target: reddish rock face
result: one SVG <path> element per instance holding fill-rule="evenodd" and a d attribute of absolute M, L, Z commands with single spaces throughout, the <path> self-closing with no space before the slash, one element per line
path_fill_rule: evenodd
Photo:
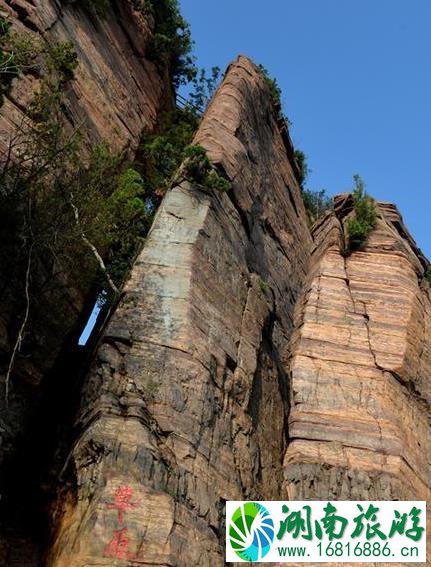
<path fill-rule="evenodd" d="M 94 298 L 94 291 L 74 288 L 62 273 L 58 274 L 47 261 L 48 266 L 38 265 L 40 280 L 49 282 L 40 298 L 32 289 L 30 323 L 26 329 L 26 347 L 15 362 L 9 404 L 5 405 L 4 378 L 22 317 L 21 307 L 17 310 L 15 300 L 21 297 L 11 284 L 10 275 L 4 269 L 0 275 L 0 359 L 2 380 L 0 387 L 1 436 L 0 443 L 0 565 L 39 566 L 39 552 L 30 540 L 39 539 L 40 518 L 33 518 L 31 509 L 37 489 L 39 469 L 49 443 L 38 431 L 42 420 L 53 419 L 46 436 L 56 436 L 57 420 L 68 413 L 67 408 L 61 406 L 69 396 L 63 393 L 75 388 L 71 371 L 69 349 L 59 362 L 59 355 L 65 343 L 75 346 Z M 73 44 L 79 63 L 73 80 L 67 82 L 63 120 L 70 129 L 80 128 L 87 148 L 95 142 L 106 141 L 114 152 L 129 148 L 131 154 L 137 147 L 142 131 L 152 129 L 161 110 L 172 107 L 173 97 L 169 77 L 161 75 L 154 63 L 146 57 L 146 51 L 152 32 L 152 25 L 141 13 L 133 10 L 128 0 L 115 0 L 104 18 L 79 8 L 77 3 L 60 0 L 0 0 L 0 13 L 8 14 L 16 30 L 50 42 L 67 41 Z M 39 86 L 38 79 L 30 73 L 14 81 L 0 109 L 0 153 L 4 153 L 22 118 L 30 99 Z M 51 373 L 55 365 L 55 378 Z M 47 407 L 40 409 L 42 403 Z"/>
<path fill-rule="evenodd" d="M 284 489 L 290 499 L 321 498 L 353 499 L 426 500 L 430 497 L 430 451 L 429 414 L 431 374 L 430 343 L 430 285 L 424 278 L 424 259 L 409 236 L 395 207 L 380 202 L 378 223 L 362 250 L 343 256 L 344 234 L 343 227 L 348 209 L 348 198 L 336 201 L 336 215 L 327 215 L 314 230 L 315 248 L 302 301 L 298 305 L 291 360 L 291 410 L 289 420 L 290 441 L 284 464 Z"/>
<path fill-rule="evenodd" d="M 289 338 L 293 328 L 293 311 L 305 274 L 312 242 L 290 158 L 291 151 L 278 126 L 262 74 L 243 56 L 231 66 L 198 131 L 196 141 L 206 147 L 213 162 L 233 181 L 233 194 L 213 193 L 185 182 L 168 192 L 125 290 L 125 296 L 107 328 L 86 383 L 79 422 L 80 433 L 70 459 L 72 489 L 50 557 L 54 566 L 83 565 L 95 562 L 116 566 L 120 559 L 167 565 L 217 565 L 223 563 L 224 500 L 246 498 L 276 498 L 282 489 L 282 462 L 287 442 Z"/>
<path fill-rule="evenodd" d="M 336 199 L 334 212 L 327 214 L 310 233 L 294 174 L 291 147 L 275 119 L 266 84 L 250 60 L 241 57 L 229 68 L 196 136 L 215 164 L 233 183 L 233 191 L 225 195 L 183 182 L 168 192 L 127 285 L 124 298 L 106 330 L 85 385 L 77 427 L 79 433 L 69 459 L 69 483 L 50 556 L 50 566 L 95 564 L 114 565 L 142 562 L 161 565 L 223 565 L 224 500 L 233 499 L 428 499 L 430 482 L 429 469 L 430 323 L 430 286 L 423 276 L 426 262 L 406 230 L 395 207 L 380 203 L 378 224 L 363 249 L 346 256 L 344 224 L 353 207 L 348 195 Z"/>
<path fill-rule="evenodd" d="M 161 108 L 171 107 L 172 101 L 172 91 L 167 77 L 161 77 L 154 63 L 146 59 L 146 49 L 152 34 L 150 22 L 140 12 L 133 10 L 132 3 L 127 0 L 117 0 L 103 17 L 78 7 L 77 3 L 60 0 L 11 1 L 0 0 L 0 10 L 9 16 L 16 30 L 50 41 L 67 41 L 72 43 L 78 57 L 79 64 L 74 74 L 75 78 L 67 85 L 65 112 L 65 119 L 72 128 L 80 127 L 89 144 L 103 140 L 109 143 L 113 151 L 119 151 L 127 147 L 136 149 L 142 130 L 153 128 Z M 6 149 L 9 137 L 21 121 L 22 113 L 38 84 L 37 79 L 28 74 L 14 81 L 12 91 L 5 96 L 5 103 L 0 112 L 0 152 Z"/>
<path fill-rule="evenodd" d="M 336 198 L 335 209 L 309 230 L 296 176 L 291 144 L 273 109 L 267 85 L 255 65 L 242 56 L 229 69 L 198 130 L 195 141 L 205 147 L 214 165 L 232 181 L 233 190 L 223 194 L 184 182 L 167 193 L 117 309 L 103 335 L 85 382 L 73 439 L 59 477 L 59 499 L 50 516 L 54 534 L 47 561 L 52 567 L 147 564 L 210 567 L 224 564 L 224 501 L 230 499 L 429 499 L 429 408 L 431 389 L 431 289 L 423 274 L 427 263 L 409 235 L 395 207 L 380 202 L 378 224 L 362 250 L 345 255 L 345 222 L 353 207 L 349 196 Z M 122 43 L 135 45 L 135 33 L 108 19 L 97 23 L 97 33 L 73 5 L 64 7 L 61 16 L 52 2 L 37 8 L 21 0 L 14 4 L 59 37 L 69 29 L 83 53 L 100 45 L 81 68 L 69 94 L 73 125 L 82 117 L 90 117 L 89 139 L 107 137 L 119 147 L 136 143 L 138 130 L 153 123 L 164 96 L 152 64 L 126 61 Z M 15 564 L 37 565 L 28 542 L 19 542 L 14 548 L 24 550 Z M 121 65 L 132 65 L 132 74 L 145 92 L 137 92 Z M 10 113 L 18 112 L 14 97 L 23 96 L 16 85 L 8 102 Z M 136 14 L 132 21 L 146 38 L 146 25 Z M 115 111 L 111 104 L 112 88 L 119 103 Z"/>

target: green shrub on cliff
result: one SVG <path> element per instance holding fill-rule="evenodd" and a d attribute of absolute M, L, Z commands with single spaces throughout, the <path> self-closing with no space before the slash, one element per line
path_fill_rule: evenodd
<path fill-rule="evenodd" d="M 269 89 L 271 100 L 276 109 L 281 113 L 281 109 L 282 105 L 281 100 L 282 92 L 280 88 L 276 79 L 270 76 L 269 72 L 263 65 L 259 64 L 258 66 L 261 73 Z"/>
<path fill-rule="evenodd" d="M 51 82 L 51 89 L 55 88 L 55 84 L 59 88 L 66 82 L 72 79 L 78 63 L 77 56 L 71 43 L 65 42 L 48 43 L 36 37 L 29 33 L 12 31 L 10 22 L 5 18 L 0 16 L 0 107 L 3 101 L 4 94 L 8 92 L 14 79 L 21 74 L 30 73 L 36 73 L 41 77 L 44 84 Z"/>
<path fill-rule="evenodd" d="M 192 80 L 196 76 L 197 70 L 191 52 L 193 44 L 189 25 L 181 14 L 178 0 L 146 0 L 143 10 L 153 16 L 155 24 L 153 36 L 148 49 L 148 54 L 162 69 L 166 69 L 171 77 L 175 88 Z"/>
<path fill-rule="evenodd" d="M 72 78 L 77 62 L 76 56 L 69 43 L 45 46 L 41 58 L 42 79 L 28 106 L 28 111 L 16 135 L 10 142 L 10 151 L 0 158 L 0 226 L 4 229 L 1 254 L 5 261 L 30 250 L 34 263 L 52 264 L 83 289 L 98 277 L 114 289 L 122 284 L 141 240 L 147 231 L 153 215 L 152 207 L 148 205 L 145 184 L 140 174 L 128 167 L 122 155 L 113 155 L 104 143 L 94 146 L 87 160 L 82 159 L 83 152 L 81 131 L 71 131 L 63 125 L 64 84 Z"/>
<path fill-rule="evenodd" d="M 354 175 L 355 188 L 352 193 L 354 204 L 354 216 L 348 219 L 347 224 L 347 230 L 349 238 L 349 249 L 354 250 L 359 249 L 364 243 L 375 226 L 377 219 L 377 211 L 374 200 L 365 192 L 365 184 L 359 175 Z"/>
<path fill-rule="evenodd" d="M 137 165 L 144 178 L 147 194 L 151 196 L 152 204 L 155 208 L 166 191 L 175 172 L 182 162 L 185 148 L 190 145 L 199 123 L 199 117 L 189 108 L 173 110 L 163 114 L 159 122 L 156 132 L 143 134 L 137 156 Z"/>
<path fill-rule="evenodd" d="M 184 160 L 180 175 L 184 175 L 185 179 L 193 183 L 212 189 L 220 191 L 228 191 L 231 187 L 231 183 L 216 171 L 208 157 L 205 148 L 197 144 L 186 147 L 183 154 Z"/>
<path fill-rule="evenodd" d="M 22 33 L 18 34 L 12 30 L 11 23 L 7 18 L 0 16 L 0 107 L 3 103 L 3 97 L 9 90 L 13 80 L 23 72 L 30 71 L 36 67 L 36 59 L 41 51 L 41 46 L 38 42 L 34 40 L 30 34 Z"/>
<path fill-rule="evenodd" d="M 425 273 L 425 277 L 431 284 L 431 266 L 428 266 L 428 267 Z"/>
<path fill-rule="evenodd" d="M 304 152 L 300 150 L 296 149 L 294 152 L 294 157 L 298 168 L 299 176 L 298 181 L 301 188 L 302 188 L 309 174 L 309 169 L 306 156 Z"/>

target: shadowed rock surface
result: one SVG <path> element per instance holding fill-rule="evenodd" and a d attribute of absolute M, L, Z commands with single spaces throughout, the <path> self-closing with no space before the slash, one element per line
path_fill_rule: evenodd
<path fill-rule="evenodd" d="M 46 466 L 42 461 L 56 448 L 50 446 L 60 423 L 71 410 L 69 406 L 88 356 L 76 352 L 77 339 L 95 302 L 95 289 L 71 284 L 53 260 L 37 266 L 36 280 L 44 282 L 39 295 L 32 289 L 30 319 L 26 329 L 25 343 L 14 364 L 9 405 L 5 404 L 4 379 L 24 312 L 23 290 L 17 291 L 14 276 L 14 259 L 10 259 L 12 268 L 2 269 L 0 276 L 0 371 L 2 378 L 0 389 L 0 491 L 1 497 L 0 564 L 17 567 L 39 565 L 39 551 L 37 542 L 43 539 L 39 531 L 45 531 L 45 520 L 35 514 L 40 469 Z M 146 57 L 146 50 L 152 34 L 153 23 L 132 7 L 132 2 L 121 0 L 113 2 L 104 17 L 99 17 L 92 11 L 79 8 L 77 3 L 51 0 L 0 0 L 0 12 L 9 18 L 15 30 L 48 43 L 71 42 L 80 62 L 72 80 L 67 83 L 63 108 L 63 118 L 67 129 L 83 132 L 85 148 L 104 139 L 115 153 L 127 149 L 131 155 L 136 148 L 143 130 L 153 130 L 160 112 L 173 106 L 173 93 L 169 77 L 160 73 L 155 64 Z M 40 77 L 29 71 L 13 81 L 11 90 L 4 95 L 4 103 L 0 109 L 0 154 L 6 155 L 9 142 L 21 124 L 30 100 L 39 87 Z"/>

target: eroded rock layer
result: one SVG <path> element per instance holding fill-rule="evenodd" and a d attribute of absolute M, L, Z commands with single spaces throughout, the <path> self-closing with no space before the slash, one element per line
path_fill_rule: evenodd
<path fill-rule="evenodd" d="M 40 564 L 39 542 L 44 539 L 46 519 L 35 515 L 50 492 L 49 482 L 40 487 L 41 470 L 48 469 L 60 423 L 72 411 L 73 395 L 78 388 L 79 374 L 85 366 L 85 355 L 76 352 L 77 340 L 94 305 L 96 290 L 69 277 L 62 263 L 56 257 L 33 260 L 29 287 L 30 309 L 22 344 L 11 368 L 9 398 L 5 401 L 5 379 L 26 310 L 24 284 L 18 276 L 21 267 L 13 257 L 1 270 L 0 281 L 0 565 L 27 567 Z M 137 147 L 142 131 L 153 129 L 161 111 L 172 108 L 173 98 L 170 77 L 160 71 L 146 53 L 154 28 L 153 22 L 135 9 L 129 0 L 111 1 L 104 16 L 83 7 L 85 3 L 51 0 L 0 0 L 0 15 L 9 19 L 21 39 L 27 35 L 39 41 L 54 45 L 60 42 L 70 42 L 77 55 L 78 64 L 73 78 L 63 85 L 62 118 L 70 131 L 78 130 L 83 137 L 84 154 L 92 144 L 105 141 L 115 153 L 128 148 L 130 156 Z M 10 140 L 16 137 L 30 101 L 39 88 L 41 79 L 35 70 L 25 70 L 13 83 L 2 99 L 0 111 L 0 154 L 3 162 L 8 153 Z"/>
<path fill-rule="evenodd" d="M 303 296 L 297 307 L 290 368 L 292 397 L 289 421 L 289 445 L 285 456 L 283 495 L 289 499 L 388 500 L 429 500 L 431 481 L 430 470 L 431 288 L 424 276 L 426 261 L 409 235 L 394 205 L 378 203 L 378 223 L 363 249 L 349 255 L 345 254 L 345 225 L 352 203 L 348 196 L 340 196 L 335 203 L 335 214 L 329 214 L 314 227 L 315 247 Z"/>
<path fill-rule="evenodd" d="M 152 33 L 152 22 L 140 12 L 133 8 L 133 2 L 128 0 L 114 0 L 102 15 L 81 6 L 85 4 L 66 0 L 0 0 L 0 11 L 8 17 L 18 33 L 25 33 L 48 42 L 71 42 L 77 55 L 79 64 L 74 74 L 74 79 L 67 86 L 64 116 L 71 128 L 80 128 L 89 144 L 105 140 L 115 152 L 128 147 L 136 149 L 142 130 L 154 128 L 160 108 L 170 107 L 172 94 L 168 78 L 161 75 L 155 64 L 145 55 Z M 38 87 L 39 79 L 32 73 L 26 73 L 14 81 L 11 91 L 5 95 L 5 101 L 0 113 L 0 151 L 6 151 L 9 139 L 21 122 L 30 99 Z"/>
<path fill-rule="evenodd" d="M 213 163 L 231 179 L 234 187 L 230 193 L 210 193 L 204 188 L 183 183 L 169 191 L 159 211 L 143 251 L 137 261 L 123 298 L 103 337 L 85 387 L 77 428 L 81 431 L 70 455 L 69 468 L 72 475 L 55 543 L 50 553 L 50 565 L 60 566 L 98 564 L 218 565 L 223 563 L 224 500 L 247 498 L 277 498 L 282 490 L 282 460 L 286 449 L 289 400 L 288 358 L 295 303 L 303 285 L 312 242 L 293 167 L 291 146 L 276 117 L 265 81 L 255 66 L 242 56 L 229 69 L 202 122 L 195 140 L 206 148 Z"/>

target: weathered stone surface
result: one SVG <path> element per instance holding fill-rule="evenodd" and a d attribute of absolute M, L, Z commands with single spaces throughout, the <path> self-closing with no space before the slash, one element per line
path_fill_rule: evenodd
<path fill-rule="evenodd" d="M 172 93 L 168 78 L 161 76 L 155 64 L 146 58 L 146 50 L 152 32 L 150 23 L 143 14 L 133 9 L 132 3 L 127 0 L 116 0 L 103 17 L 79 7 L 77 3 L 51 0 L 0 0 L 0 10 L 8 15 L 18 31 L 32 34 L 49 42 L 58 41 L 71 41 L 78 56 L 79 65 L 75 72 L 75 78 L 67 86 L 64 116 L 72 128 L 80 128 L 89 143 L 106 140 L 115 152 L 125 148 L 136 149 L 142 130 L 153 128 L 160 110 L 171 106 Z M 6 95 L 5 103 L 0 112 L 0 151 L 5 151 L 10 137 L 22 119 L 22 115 L 39 81 L 29 73 L 15 80 L 11 92 Z"/>
<path fill-rule="evenodd" d="M 302 300 L 298 304 L 290 364 L 291 380 L 291 409 L 289 419 L 289 443 L 284 462 L 284 493 L 289 499 L 396 500 L 429 500 L 431 480 L 430 469 L 430 349 L 431 297 L 430 284 L 423 278 L 426 262 L 406 230 L 394 205 L 380 203 L 378 224 L 363 249 L 347 256 L 343 255 L 344 235 L 343 227 L 349 207 L 348 199 L 339 199 L 336 203 L 336 216 L 330 213 L 314 230 L 315 249 Z"/>
<path fill-rule="evenodd" d="M 42 421 L 52 419 L 51 428 L 46 432 L 47 438 L 55 437 L 59 422 L 70 409 L 56 405 L 69 404 L 69 393 L 76 389 L 75 379 L 59 359 L 59 354 L 67 342 L 69 350 L 62 355 L 68 356 L 82 329 L 94 302 L 94 291 L 85 286 L 72 285 L 51 261 L 32 267 L 31 310 L 24 343 L 13 367 L 9 403 L 5 404 L 5 375 L 24 312 L 23 290 L 15 289 L 13 277 L 14 258 L 9 269 L 3 268 L 0 277 L 0 434 L 0 564 L 26 566 L 39 565 L 38 551 L 30 540 L 41 539 L 35 525 L 42 520 L 31 518 L 33 504 L 37 497 L 39 467 L 51 440 L 44 439 Z M 114 152 L 129 148 L 130 154 L 136 149 L 142 131 L 152 129 L 161 110 L 172 107 L 172 90 L 169 77 L 161 75 L 155 64 L 145 55 L 152 32 L 152 24 L 126 0 L 114 0 L 104 18 L 78 7 L 77 3 L 52 0 L 0 0 L 0 13 L 9 15 L 15 29 L 48 42 L 69 41 L 73 43 L 79 62 L 74 78 L 66 86 L 63 118 L 70 129 L 80 128 L 87 149 L 92 143 L 105 140 Z M 14 81 L 0 110 L 0 153 L 4 153 L 12 136 L 21 122 L 30 98 L 39 85 L 39 78 L 28 73 Z M 36 292 L 35 282 L 44 282 L 41 293 Z M 50 373 L 55 365 L 56 380 Z M 41 403 L 48 407 L 41 411 Z"/>
<path fill-rule="evenodd" d="M 168 192 L 133 271 L 122 302 L 107 329 L 85 387 L 78 425 L 80 433 L 69 460 L 73 487 L 50 557 L 51 565 L 124 564 L 191 565 L 223 565 L 224 500 L 244 498 L 277 498 L 282 484 L 282 459 L 286 446 L 289 402 L 287 364 L 294 306 L 304 278 L 312 243 L 298 186 L 291 165 L 291 150 L 276 121 L 266 84 L 254 65 L 242 56 L 231 67 L 207 112 L 195 140 L 206 147 L 212 160 L 233 182 L 232 194 L 209 193 L 204 189 L 184 183 Z M 121 517 L 114 505 L 127 493 L 125 513 Z"/>
<path fill-rule="evenodd" d="M 345 254 L 345 224 L 354 204 L 349 194 L 337 197 L 334 208 L 309 231 L 297 181 L 291 144 L 273 109 L 266 83 L 251 61 L 241 57 L 231 65 L 202 122 L 195 140 L 205 147 L 214 165 L 233 182 L 233 190 L 226 194 L 183 183 L 167 192 L 146 244 L 135 265 L 120 304 L 104 332 L 85 384 L 69 454 L 57 456 L 59 496 L 50 514 L 53 536 L 46 563 L 54 567 L 97 565 L 158 565 L 211 566 L 224 564 L 224 500 L 235 499 L 429 499 L 430 491 L 431 292 L 424 273 L 428 263 L 416 246 L 394 205 L 379 203 L 379 220 L 365 247 L 349 255 Z M 168 93 L 153 64 L 144 59 L 149 25 L 124 2 L 116 3 L 116 16 L 95 22 L 72 4 L 0 1 L 0 6 L 19 16 L 22 26 L 48 37 L 73 38 L 81 60 L 76 80 L 69 86 L 67 119 L 72 127 L 84 120 L 88 128 L 87 142 L 107 137 L 115 149 L 135 145 L 141 129 L 151 126 Z M 37 566 L 40 562 L 30 542 L 13 533 L 14 543 L 0 541 L 0 564 Z M 0 127 L 5 141 L 13 121 L 18 119 L 36 79 L 28 77 L 13 86 Z M 28 366 L 23 394 L 19 396 L 12 426 L 22 432 L 30 406 L 42 371 Z M 0 319 L 0 349 L 8 351 L 8 316 Z M 83 300 L 68 290 L 72 320 L 77 317 Z M 50 341 L 44 368 L 51 366 L 57 352 Z M 16 433 L 5 430 L 3 444 L 9 452 Z M 54 378 L 72 377 L 65 360 Z M 49 335 L 62 341 L 62 332 L 53 323 Z"/>

